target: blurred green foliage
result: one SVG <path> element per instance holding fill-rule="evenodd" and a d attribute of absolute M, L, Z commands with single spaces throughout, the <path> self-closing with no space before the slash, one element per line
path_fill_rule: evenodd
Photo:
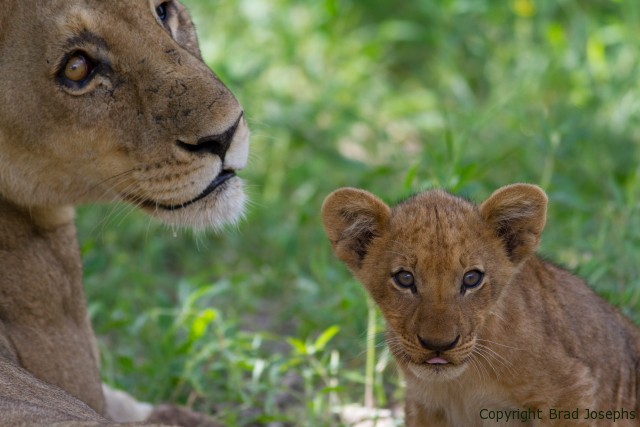
<path fill-rule="evenodd" d="M 221 234 L 174 232 L 124 205 L 82 208 L 78 217 L 91 315 L 101 343 L 104 380 L 151 401 L 173 400 L 214 414 L 229 425 L 261 425 L 275 420 L 286 425 L 337 425 L 330 409 L 335 405 L 361 401 L 364 395 L 367 306 L 364 292 L 330 252 L 318 216 L 323 197 L 339 186 L 364 187 L 392 202 L 414 191 L 440 186 L 480 201 L 500 185 L 520 181 L 536 183 L 547 189 L 551 204 L 541 252 L 584 276 L 596 290 L 636 320 L 640 320 L 640 143 L 640 1 L 514 0 L 417 0 L 404 2 L 337 0 L 185 0 L 196 22 L 205 59 L 242 102 L 253 133 L 251 163 L 243 173 L 251 200 L 245 221 Z M 388 354 L 379 349 L 375 371 L 375 396 L 378 406 L 393 404 L 401 395 L 395 370 L 388 368 Z"/>

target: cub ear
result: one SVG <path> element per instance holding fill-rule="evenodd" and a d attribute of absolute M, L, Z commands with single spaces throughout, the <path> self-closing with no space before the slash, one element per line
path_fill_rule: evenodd
<path fill-rule="evenodd" d="M 386 227 L 391 213 L 390 208 L 376 196 L 366 191 L 353 188 L 341 188 L 327 196 L 322 206 L 322 218 L 325 231 L 332 245 L 333 250 L 337 257 L 341 260 L 354 272 L 360 269 L 363 260 L 366 256 L 369 245 L 374 238 L 380 236 Z"/>
<path fill-rule="evenodd" d="M 513 184 L 498 189 L 485 201 L 481 204 L 480 209 L 481 216 L 493 229 L 495 233 L 502 241 L 509 257 L 514 263 L 518 264 L 535 251 L 540 241 L 540 237 L 546 221 L 546 211 L 548 199 L 543 190 L 535 185 L 521 184 Z"/>

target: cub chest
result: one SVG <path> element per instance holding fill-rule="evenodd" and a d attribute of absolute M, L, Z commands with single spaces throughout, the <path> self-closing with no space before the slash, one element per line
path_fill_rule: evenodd
<path fill-rule="evenodd" d="M 453 381 L 427 383 L 407 374 L 407 411 L 413 413 L 417 422 L 417 426 L 434 426 L 432 419 L 434 413 L 443 413 L 448 422 L 442 426 L 455 427 L 534 426 L 538 427 L 544 424 L 514 402 L 508 397 L 508 393 L 497 386 L 485 383 L 483 384 L 472 378 L 467 373 Z"/>

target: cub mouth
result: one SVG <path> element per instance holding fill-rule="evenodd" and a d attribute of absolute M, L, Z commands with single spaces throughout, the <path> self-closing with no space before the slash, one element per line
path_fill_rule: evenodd
<path fill-rule="evenodd" d="M 160 204 L 156 204 L 155 207 L 168 211 L 174 211 L 182 209 L 206 197 L 220 187 L 225 183 L 236 176 L 235 171 L 231 170 L 223 170 L 201 193 L 192 199 L 188 201 L 177 204 L 168 205 Z"/>
<path fill-rule="evenodd" d="M 432 365 L 447 365 L 451 363 L 446 359 L 439 356 L 435 356 L 428 359 L 425 363 L 425 364 Z"/>
<path fill-rule="evenodd" d="M 431 358 L 432 362 L 424 361 L 420 363 L 410 362 L 407 365 L 407 369 L 414 375 L 419 378 L 427 379 L 435 381 L 447 381 L 456 378 L 467 370 L 468 364 L 464 362 L 460 363 L 454 363 L 450 361 L 446 363 L 438 363 Z M 442 360 L 447 360 L 443 358 Z"/>
<path fill-rule="evenodd" d="M 460 366 L 462 364 L 456 363 L 452 363 L 450 360 L 438 357 L 435 357 L 428 360 L 417 363 L 412 363 L 417 367 L 425 369 L 432 370 L 438 372 L 455 368 Z"/>

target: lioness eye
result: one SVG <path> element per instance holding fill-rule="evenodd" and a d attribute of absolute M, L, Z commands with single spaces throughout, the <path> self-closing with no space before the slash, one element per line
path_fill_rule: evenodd
<path fill-rule="evenodd" d="M 84 55 L 80 53 L 76 53 L 71 56 L 65 65 L 64 70 L 64 76 L 69 80 L 75 82 L 80 82 L 86 79 L 90 74 L 92 68 L 90 63 Z"/>
<path fill-rule="evenodd" d="M 164 2 L 157 6 L 156 9 L 156 13 L 159 19 L 164 22 L 166 20 L 167 16 L 167 3 L 169 2 Z"/>
<path fill-rule="evenodd" d="M 472 270 L 465 273 L 463 277 L 463 286 L 467 289 L 471 289 L 479 286 L 482 282 L 484 275 L 481 271 L 477 270 Z"/>
<path fill-rule="evenodd" d="M 415 280 L 413 274 L 405 270 L 401 270 L 393 275 L 393 279 L 396 284 L 400 287 L 409 289 L 415 287 Z"/>

